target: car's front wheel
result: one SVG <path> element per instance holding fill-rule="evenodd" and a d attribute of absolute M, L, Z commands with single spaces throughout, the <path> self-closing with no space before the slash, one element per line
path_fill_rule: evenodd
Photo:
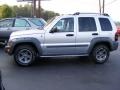
<path fill-rule="evenodd" d="M 99 45 L 95 46 L 90 56 L 91 59 L 96 63 L 101 64 L 107 61 L 109 57 L 109 52 L 110 54 L 109 48 L 105 45 Z"/>
<path fill-rule="evenodd" d="M 33 47 L 28 45 L 21 45 L 23 46 L 18 46 L 15 51 L 14 54 L 14 58 L 17 64 L 23 66 L 29 66 L 30 65 L 35 61 L 36 53 Z"/>

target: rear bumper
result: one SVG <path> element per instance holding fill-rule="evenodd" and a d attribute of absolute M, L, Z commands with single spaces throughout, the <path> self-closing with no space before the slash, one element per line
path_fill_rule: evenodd
<path fill-rule="evenodd" d="M 111 51 L 117 50 L 119 43 L 115 41 L 114 41 L 112 45 Z"/>

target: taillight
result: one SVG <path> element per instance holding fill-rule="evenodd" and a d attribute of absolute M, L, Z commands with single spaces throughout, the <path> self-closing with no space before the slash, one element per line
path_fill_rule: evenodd
<path fill-rule="evenodd" d="M 116 31 L 115 36 L 115 41 L 118 41 L 118 33 Z"/>

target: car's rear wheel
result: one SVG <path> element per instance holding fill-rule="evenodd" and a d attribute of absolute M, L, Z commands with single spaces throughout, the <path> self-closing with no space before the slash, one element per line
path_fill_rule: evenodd
<path fill-rule="evenodd" d="M 23 66 L 28 66 L 32 64 L 35 60 L 36 54 L 35 50 L 32 46 L 26 45 L 21 45 L 23 46 L 18 46 L 15 51 L 14 54 L 14 58 L 17 64 Z"/>
<path fill-rule="evenodd" d="M 105 45 L 98 45 L 96 46 L 95 46 L 90 56 L 90 57 L 95 63 L 100 64 L 104 63 L 108 60 L 110 52 L 108 47 Z"/>

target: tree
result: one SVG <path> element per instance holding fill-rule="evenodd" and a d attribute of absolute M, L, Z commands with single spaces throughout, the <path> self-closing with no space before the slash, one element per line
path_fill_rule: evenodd
<path fill-rule="evenodd" d="M 31 5 L 25 4 L 27 5 L 21 6 L 23 5 L 17 6 L 17 5 L 10 7 L 8 5 L 4 5 L 0 6 L 0 18 L 4 18 L 15 17 L 20 17 L 18 16 L 25 17 L 32 17 L 33 16 L 32 13 L 32 9 Z M 41 16 L 41 18 L 45 18 L 43 19 L 47 20 L 55 16 L 59 15 L 59 14 L 52 11 L 48 11 L 41 8 L 42 9 L 38 9 L 39 8 L 37 8 L 36 12 L 37 10 L 36 15 L 37 17 Z M 40 11 L 41 10 L 41 13 L 39 13 Z"/>
<path fill-rule="evenodd" d="M 45 19 L 46 20 L 47 20 L 55 16 L 58 16 L 59 14 L 60 13 L 56 13 L 52 11 L 43 11 L 41 15 L 41 17 Z"/>
<path fill-rule="evenodd" d="M 3 5 L 1 6 L 0 7 L 0 18 L 7 18 L 12 17 L 12 11 L 11 7 L 10 7 L 7 5 Z"/>
<path fill-rule="evenodd" d="M 2 18 L 2 6 L 0 6 L 0 18 Z"/>
<path fill-rule="evenodd" d="M 21 6 L 13 6 L 12 9 L 14 13 L 13 15 L 16 17 L 18 16 L 27 17 L 31 17 L 31 10 L 32 12 L 31 6 L 27 5 L 23 6 L 19 5 Z"/>

